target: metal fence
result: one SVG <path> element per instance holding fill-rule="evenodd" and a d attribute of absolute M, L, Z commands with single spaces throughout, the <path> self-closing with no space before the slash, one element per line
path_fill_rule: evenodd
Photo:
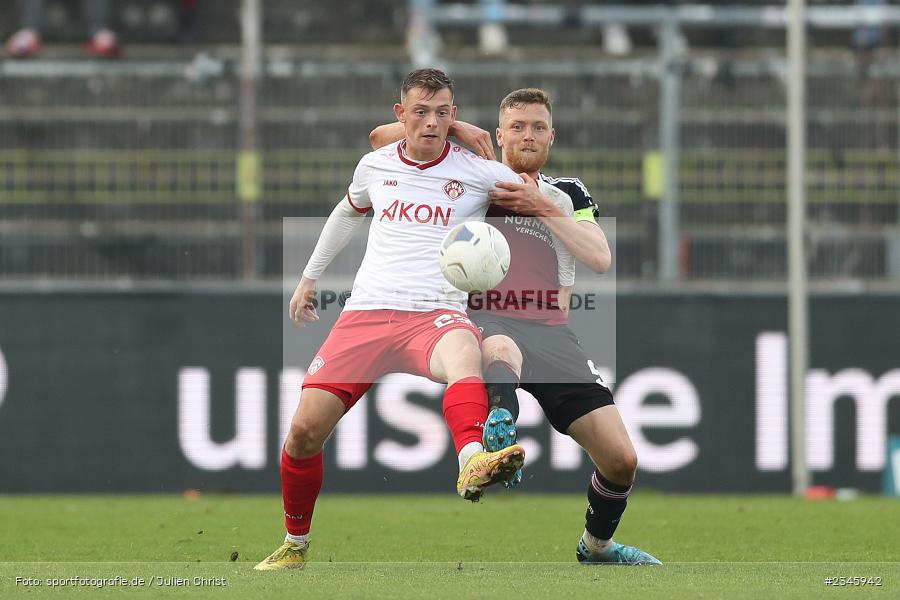
<path fill-rule="evenodd" d="M 393 119 L 391 107 L 408 66 L 397 62 L 267 59 L 263 65 L 253 117 L 258 126 L 259 172 L 241 156 L 241 88 L 239 64 L 210 49 L 191 60 L 95 62 L 71 60 L 0 61 L 0 279 L 277 279 L 281 273 L 281 218 L 288 216 L 324 216 L 343 194 L 373 126 Z M 785 208 L 785 68 L 783 46 L 687 50 L 674 65 L 653 54 L 620 59 L 558 58 L 523 62 L 450 60 L 446 66 L 456 82 L 459 117 L 493 130 L 498 102 L 510 89 L 540 85 L 552 93 L 557 140 L 547 173 L 582 178 L 607 216 L 617 217 L 617 280 L 655 283 L 660 276 L 659 207 L 665 195 L 660 148 L 662 78 L 670 68 L 678 74 L 679 192 L 678 277 L 684 281 L 721 281 L 741 284 L 783 280 L 786 269 Z M 831 46 L 811 48 L 808 70 L 809 269 L 812 278 L 824 282 L 869 281 L 900 282 L 900 147 L 898 143 L 900 70 L 896 49 L 885 46 L 866 52 Z"/>

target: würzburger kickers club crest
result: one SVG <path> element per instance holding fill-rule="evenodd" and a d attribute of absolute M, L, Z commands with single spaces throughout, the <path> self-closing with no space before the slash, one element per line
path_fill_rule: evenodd
<path fill-rule="evenodd" d="M 465 188 L 463 184 L 459 181 L 455 180 L 449 180 L 443 187 L 443 191 L 450 199 L 454 201 L 460 197 L 465 194 Z"/>

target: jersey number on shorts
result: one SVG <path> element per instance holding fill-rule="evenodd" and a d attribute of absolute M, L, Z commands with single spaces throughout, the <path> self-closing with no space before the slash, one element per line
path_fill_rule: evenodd
<path fill-rule="evenodd" d="M 607 369 L 601 369 L 596 367 L 593 360 L 588 360 L 587 365 L 591 372 L 595 375 L 597 375 L 596 383 L 605 386 L 604 377 L 610 378 L 610 374 Z"/>
<path fill-rule="evenodd" d="M 466 316 L 455 314 L 442 314 L 433 321 L 436 328 L 441 328 L 449 325 L 458 324 L 468 325 L 469 326 L 474 327 L 471 321 Z"/>

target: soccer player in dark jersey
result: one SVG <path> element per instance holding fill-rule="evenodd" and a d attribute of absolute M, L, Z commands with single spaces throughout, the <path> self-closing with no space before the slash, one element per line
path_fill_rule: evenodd
<path fill-rule="evenodd" d="M 483 331 L 483 364 L 492 407 L 484 437 L 485 444 L 496 447 L 516 442 L 514 419 L 519 410 L 515 391 L 518 386 L 534 395 L 554 428 L 570 436 L 587 451 L 595 466 L 589 482 L 585 531 L 577 545 L 577 560 L 587 564 L 661 564 L 655 557 L 637 548 L 613 542 L 613 535 L 625 509 L 637 466 L 636 454 L 609 390 L 590 369 L 587 358 L 566 321 L 570 288 L 559 288 L 556 269 L 540 268 L 555 253 L 548 242 L 545 248 L 531 247 L 528 261 L 514 261 L 500 291 L 505 299 L 508 292 L 559 289 L 559 300 L 531 310 L 483 310 L 489 303 L 470 299 L 470 316 Z M 504 163 L 530 181 L 523 183 L 498 183 L 488 217 L 511 213 L 533 216 L 580 261 L 596 272 L 605 272 L 610 266 L 611 256 L 607 241 L 596 221 L 597 208 L 583 183 L 575 178 L 550 178 L 541 172 L 555 138 L 550 97 L 542 90 L 531 88 L 513 91 L 501 102 L 497 137 Z M 486 158 L 494 158 L 489 133 L 458 120 L 450 134 Z M 524 193 L 526 187 L 542 179 L 571 196 L 575 218 L 568 218 L 548 197 Z M 398 133 L 383 125 L 369 135 L 374 148 L 391 142 Z M 503 232 L 508 238 L 515 234 L 515 229 Z"/>

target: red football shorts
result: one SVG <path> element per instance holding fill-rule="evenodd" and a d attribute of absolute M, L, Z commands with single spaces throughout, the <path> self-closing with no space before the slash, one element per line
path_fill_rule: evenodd
<path fill-rule="evenodd" d="M 448 332 L 459 328 L 471 331 L 481 343 L 480 332 L 464 313 L 450 310 L 418 312 L 382 309 L 376 310 L 343 311 L 310 365 L 302 386 L 323 389 L 340 397 L 348 411 L 369 388 L 374 381 L 386 373 L 403 372 L 435 379 L 431 376 L 430 361 L 435 345 Z"/>

